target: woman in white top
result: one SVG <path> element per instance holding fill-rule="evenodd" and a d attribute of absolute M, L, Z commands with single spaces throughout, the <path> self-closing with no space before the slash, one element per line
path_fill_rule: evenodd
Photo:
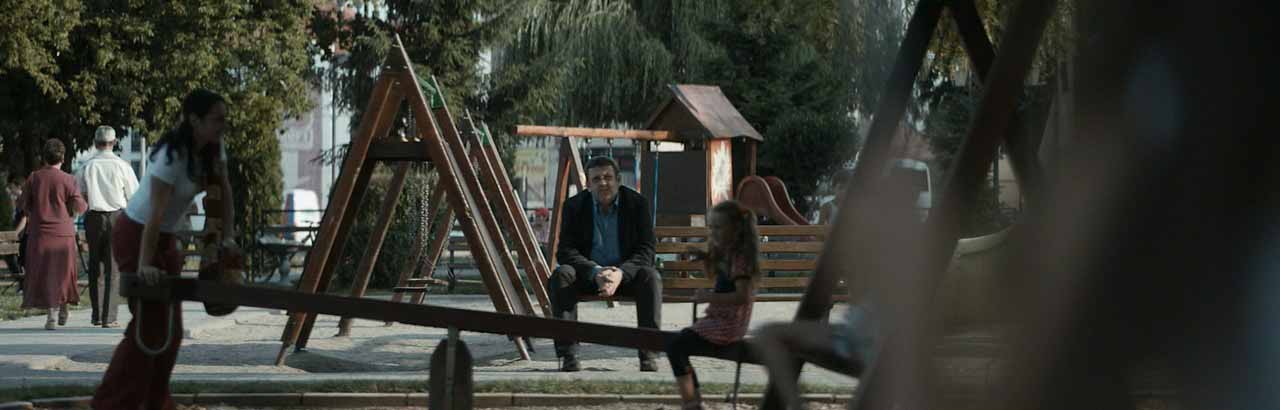
<path fill-rule="evenodd" d="M 235 237 L 231 206 L 231 188 L 225 172 L 226 158 L 221 139 L 227 124 L 227 106 L 222 96 L 207 90 L 197 88 L 184 99 L 181 121 L 177 128 L 164 134 L 152 149 L 140 187 L 114 225 L 112 236 L 113 253 L 122 274 L 135 273 L 147 284 L 156 284 L 164 275 L 177 276 L 181 270 L 184 259 L 176 246 L 175 236 L 181 221 L 187 217 L 189 206 L 197 194 L 205 189 L 205 175 L 218 168 L 224 208 L 222 221 L 226 239 Z M 175 409 L 169 388 L 169 377 L 176 361 L 183 330 L 180 305 L 130 300 L 130 309 L 133 315 L 92 402 L 92 408 L 111 409 Z"/>

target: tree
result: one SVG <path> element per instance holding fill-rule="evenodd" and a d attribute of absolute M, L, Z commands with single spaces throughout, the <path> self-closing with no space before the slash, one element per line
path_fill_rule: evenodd
<path fill-rule="evenodd" d="M 399 35 L 416 72 L 424 81 L 435 75 L 443 86 L 447 100 L 455 114 L 474 105 L 483 91 L 479 69 L 480 56 L 488 32 L 478 16 L 491 13 L 498 1 L 445 1 L 427 2 L 407 0 L 365 1 L 359 11 L 350 20 L 339 15 L 343 10 L 325 10 L 314 13 L 310 20 L 316 43 L 334 46 L 320 48 L 321 58 L 338 68 L 337 82 L 338 106 L 353 113 L 352 131 L 359 129 L 358 121 L 372 92 L 374 82 L 380 72 L 378 68 L 386 59 L 395 35 Z M 393 132 L 403 130 L 403 124 Z"/>
<path fill-rule="evenodd" d="M 931 166 L 940 186 L 945 186 L 954 158 L 958 153 L 969 126 L 977 112 L 983 86 L 965 51 L 953 21 L 944 16 L 943 23 L 930 45 L 932 62 L 917 84 L 926 115 L 926 129 L 924 133 L 936 158 Z M 1023 119 L 1023 128 L 1010 130 L 1025 139 L 1043 130 L 1033 124 L 1043 124 L 1045 110 L 1050 102 L 1052 88 L 1035 84 L 1037 77 L 1041 83 L 1054 76 L 1073 36 L 1070 24 L 1072 13 L 1071 2 L 1062 2 L 1047 27 L 1032 67 L 1031 84 L 1026 85 L 1016 114 Z M 962 233 L 969 236 L 989 234 L 1009 225 L 1015 212 L 1002 208 L 997 191 L 989 184 L 983 184 L 973 211 L 965 222 Z M 976 1 L 978 12 L 996 49 L 1013 2 L 997 0 Z M 943 195 L 934 195 L 936 203 Z"/>
<path fill-rule="evenodd" d="M 428 199 L 433 189 L 439 189 L 432 177 L 433 172 L 428 172 L 429 164 L 416 164 L 409 172 L 404 189 L 398 198 L 395 212 L 367 285 L 371 288 L 388 288 L 396 286 L 400 273 L 408 267 L 416 251 L 410 246 L 418 235 L 424 235 L 422 231 Z M 335 284 L 347 287 L 353 283 L 357 267 L 368 246 L 355 245 L 369 243 L 375 223 L 392 176 L 391 167 L 383 165 L 376 171 L 365 194 L 365 204 L 360 209 L 350 235 L 346 240 L 348 245 L 336 273 Z M 441 229 L 440 222 L 431 223 L 431 229 Z M 443 220 L 441 216 L 433 218 L 437 221 Z"/>
<path fill-rule="evenodd" d="M 257 221 L 263 211 L 280 206 L 281 181 L 276 133 L 286 116 L 307 110 L 307 79 L 312 58 L 305 24 L 312 4 L 299 0 L 244 2 L 228 0 L 189 2 L 151 0 L 126 2 L 24 2 L 3 19 L 23 19 L 23 24 L 5 24 L 5 27 L 24 27 L 25 32 L 14 32 L 0 38 L 0 47 L 7 51 L 0 74 L 0 101 L 12 101 L 12 109 L 0 110 L 0 130 L 11 172 L 24 173 L 35 165 L 33 151 L 44 138 L 57 137 L 68 143 L 70 154 L 91 146 L 92 130 L 100 124 L 131 128 L 151 141 L 178 121 L 181 99 L 196 86 L 212 89 L 228 98 L 231 124 L 226 139 L 232 161 L 231 177 L 237 189 L 237 215 Z M 12 49 L 26 52 L 15 59 L 10 57 Z M 26 24 L 30 21 L 48 21 L 48 25 Z"/>
<path fill-rule="evenodd" d="M 838 113 L 797 110 L 787 113 L 776 120 L 766 133 L 771 136 L 788 136 L 785 144 L 774 144 L 775 148 L 761 151 L 760 163 L 783 164 L 787 166 L 772 166 L 772 174 L 787 182 L 788 192 L 799 206 L 815 207 L 820 204 L 800 200 L 816 194 L 818 176 L 832 175 L 847 158 L 844 153 L 849 152 L 859 143 L 852 120 L 848 116 Z M 788 181 L 809 181 L 809 183 L 797 183 Z M 800 212 L 807 212 L 809 208 Z"/>
<path fill-rule="evenodd" d="M 485 89 L 480 70 L 480 56 L 492 32 L 483 17 L 496 14 L 502 1 L 439 1 L 384 0 L 363 2 L 358 10 L 319 9 L 310 16 L 311 31 L 318 45 L 334 45 L 319 49 L 321 58 L 337 69 L 335 89 L 338 106 L 352 113 L 351 132 L 360 129 L 359 121 L 373 90 L 374 83 L 397 35 L 401 38 L 416 75 L 425 83 L 434 75 L 440 83 L 452 113 L 458 115 L 469 109 L 482 118 L 485 112 L 478 110 Z M 406 247 L 418 233 L 420 218 L 414 211 L 426 198 L 420 194 L 429 175 L 424 171 L 414 171 L 398 201 L 396 215 L 371 277 L 370 287 L 392 286 L 413 251 Z M 345 239 L 348 244 L 366 244 L 390 180 L 390 173 L 382 169 L 371 181 L 351 234 Z M 350 284 L 364 247 L 352 245 L 342 257 L 337 270 L 338 284 Z M 409 109 L 402 107 L 398 122 L 390 131 L 394 134 L 412 132 Z M 346 146 L 325 154 L 324 162 L 340 161 L 346 150 Z"/>
<path fill-rule="evenodd" d="M 13 229 L 16 221 L 12 220 L 15 213 L 15 202 L 17 198 L 11 198 L 7 188 L 0 193 L 0 230 L 9 230 Z"/>
<path fill-rule="evenodd" d="M 70 49 L 69 32 L 80 22 L 83 7 L 79 1 L 63 0 L 44 2 L 7 2 L 4 13 L 0 15 L 0 27 L 6 28 L 0 32 L 0 132 L 3 157 L 11 172 L 22 175 L 39 166 L 38 148 L 55 131 L 63 128 L 58 121 L 66 116 L 50 115 L 51 111 L 67 98 L 70 91 L 59 79 L 62 69 L 58 61 L 59 56 Z M 64 135 L 64 142 L 71 143 Z"/>
<path fill-rule="evenodd" d="M 833 166 L 844 159 L 827 155 L 800 162 L 775 160 L 790 157 L 807 148 L 794 146 L 796 142 L 849 147 L 845 154 L 852 156 L 853 128 L 850 121 L 836 120 L 850 115 L 845 78 L 850 76 L 834 64 L 837 41 L 834 28 L 843 22 L 835 16 L 838 0 L 777 1 L 593 0 L 569 1 L 523 1 L 494 20 L 512 26 L 496 37 L 498 50 L 487 112 L 502 133 L 518 122 L 560 125 L 641 127 L 655 106 L 669 96 L 665 86 L 671 83 L 718 84 L 749 122 L 765 133 L 760 165 L 762 173 L 780 175 L 800 208 L 807 208 L 806 196 L 814 190 L 817 179 L 804 173 Z M 827 125 L 846 128 L 821 130 L 788 122 L 788 126 L 773 127 L 782 118 L 821 118 Z"/>

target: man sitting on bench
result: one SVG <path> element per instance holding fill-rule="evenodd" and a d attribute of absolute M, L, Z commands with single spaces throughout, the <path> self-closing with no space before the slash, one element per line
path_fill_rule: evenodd
<path fill-rule="evenodd" d="M 656 238 L 648 206 L 644 197 L 633 189 L 620 187 L 616 162 L 606 157 L 594 157 L 587 163 L 588 189 L 566 200 L 562 213 L 561 240 L 556 251 L 556 256 L 560 264 L 549 279 L 548 289 L 554 318 L 577 321 L 576 307 L 581 295 L 611 296 L 618 294 L 632 297 L 636 302 L 638 327 L 658 329 L 661 322 L 662 281 L 654 265 Z M 555 340 L 556 355 L 562 359 L 561 370 L 567 372 L 580 371 L 580 365 L 576 357 L 578 343 L 564 340 Z M 639 351 L 640 371 L 657 371 L 654 351 Z"/>

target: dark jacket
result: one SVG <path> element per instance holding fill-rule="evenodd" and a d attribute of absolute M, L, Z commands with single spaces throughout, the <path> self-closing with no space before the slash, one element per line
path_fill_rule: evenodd
<path fill-rule="evenodd" d="M 622 260 L 619 267 L 624 273 L 624 278 L 630 278 L 642 267 L 654 267 L 656 239 L 647 201 L 641 194 L 628 187 L 619 187 L 618 198 L 618 223 L 619 249 Z M 594 221 L 591 207 L 596 205 L 590 191 L 582 191 L 566 201 L 562 213 L 561 237 L 556 254 L 559 263 L 572 266 L 579 272 L 588 272 L 597 264 L 591 260 L 593 228 Z"/>

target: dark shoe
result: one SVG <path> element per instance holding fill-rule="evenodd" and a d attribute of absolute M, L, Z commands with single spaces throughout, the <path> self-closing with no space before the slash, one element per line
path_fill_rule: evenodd
<path fill-rule="evenodd" d="M 641 372 L 657 372 L 658 368 L 656 361 L 652 356 L 641 358 L 639 367 Z"/>
<path fill-rule="evenodd" d="M 580 364 L 575 355 L 566 355 L 562 356 L 561 371 L 564 372 L 577 372 L 581 370 Z"/>

